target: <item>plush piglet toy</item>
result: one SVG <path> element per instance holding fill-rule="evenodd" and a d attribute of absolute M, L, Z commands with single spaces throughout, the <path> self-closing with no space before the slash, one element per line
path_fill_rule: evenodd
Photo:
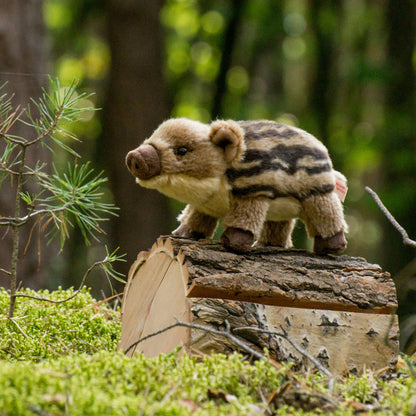
<path fill-rule="evenodd" d="M 197 239 L 213 236 L 219 219 L 223 219 L 224 232 L 220 240 L 225 247 L 237 252 L 246 252 L 254 243 L 289 248 L 292 244 L 291 235 L 297 218 L 301 219 L 306 225 L 309 236 L 314 238 L 314 252 L 318 254 L 337 254 L 343 251 L 347 244 L 344 234 L 347 230 L 342 203 L 346 188 L 346 181 L 343 175 L 334 170 L 326 148 L 320 141 L 303 130 L 280 123 L 265 120 L 249 121 L 216 120 L 209 125 L 183 118 L 167 120 L 141 145 L 127 154 L 126 163 L 128 168 L 142 187 L 155 189 L 168 196 L 188 204 L 179 217 L 180 225 L 172 234 L 176 236 Z"/>

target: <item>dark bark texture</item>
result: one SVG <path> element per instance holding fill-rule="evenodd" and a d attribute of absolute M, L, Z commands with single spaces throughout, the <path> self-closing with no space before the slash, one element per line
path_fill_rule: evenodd
<path fill-rule="evenodd" d="M 344 256 L 319 256 L 300 250 L 286 250 L 268 247 L 254 248 L 247 254 L 237 254 L 227 251 L 219 244 L 213 241 L 185 242 L 176 238 L 171 240 L 174 248 L 184 254 L 186 259 L 185 264 L 189 273 L 189 297 L 204 297 L 228 299 L 302 308 L 385 314 L 390 314 L 398 308 L 394 283 L 389 273 L 384 271 L 377 265 L 368 263 L 363 258 Z"/>
<path fill-rule="evenodd" d="M 104 132 L 100 148 L 116 205 L 120 208 L 119 217 L 113 220 L 110 238 L 112 247 L 119 246 L 122 253 L 127 253 L 127 263 L 120 267 L 122 272 L 128 272 L 127 265 L 132 262 L 138 250 L 150 247 L 156 236 L 170 231 L 171 221 L 166 198 L 155 191 L 146 190 L 138 186 L 124 164 L 127 152 L 138 146 L 168 115 L 164 92 L 162 70 L 162 44 L 159 20 L 159 15 L 163 1 L 111 1 L 107 2 L 108 39 L 112 58 L 104 117 Z"/>

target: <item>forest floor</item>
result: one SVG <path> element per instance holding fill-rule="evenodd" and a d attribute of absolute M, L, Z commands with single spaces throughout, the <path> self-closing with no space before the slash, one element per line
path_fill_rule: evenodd
<path fill-rule="evenodd" d="M 388 415 L 416 415 L 416 359 L 406 356 L 400 358 L 397 373 L 388 377 L 370 372 L 362 375 L 331 379 L 317 372 L 296 373 L 287 365 L 276 365 L 266 359 L 250 362 L 237 353 L 228 357 L 216 354 L 197 359 L 175 352 L 150 359 L 139 354 L 130 359 L 116 351 L 121 329 L 119 312 L 104 302 L 96 302 L 86 289 L 66 303 L 41 302 L 32 298 L 18 298 L 15 316 L 12 320 L 7 319 L 9 297 L 5 290 L 0 291 L 0 415 L 83 415 L 176 415 L 180 416 L 193 415 L 315 415 L 325 413 L 339 415 L 373 414 Z M 55 301 L 67 298 L 73 291 L 58 290 L 50 293 L 25 291 L 29 295 L 46 297 Z"/>

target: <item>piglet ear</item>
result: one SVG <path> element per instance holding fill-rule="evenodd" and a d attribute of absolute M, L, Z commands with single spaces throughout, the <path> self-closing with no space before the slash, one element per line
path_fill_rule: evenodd
<path fill-rule="evenodd" d="M 233 164 L 233 162 L 238 162 L 241 158 L 246 149 L 244 138 L 244 131 L 235 121 L 229 120 L 226 121 L 222 120 L 217 120 L 211 124 L 210 133 L 209 137 L 213 144 L 223 149 L 225 161 L 229 164 Z"/>

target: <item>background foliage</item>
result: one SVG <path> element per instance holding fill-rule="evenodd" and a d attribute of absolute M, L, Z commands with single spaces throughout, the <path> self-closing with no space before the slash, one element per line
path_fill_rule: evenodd
<path fill-rule="evenodd" d="M 106 170 L 110 178 L 110 192 L 121 211 L 108 230 L 110 245 L 128 253 L 124 273 L 139 250 L 148 248 L 160 233 L 169 233 L 174 226 L 174 218 L 180 207 L 135 186 L 123 164 L 124 154 L 139 143 L 166 117 L 183 116 L 208 122 L 215 117 L 241 119 L 267 118 L 294 124 L 314 134 L 328 146 L 336 167 L 349 178 L 349 188 L 345 208 L 350 229 L 348 254 L 363 256 L 393 273 L 399 292 L 400 314 L 404 318 L 416 312 L 414 303 L 416 267 L 414 250 L 402 246 L 400 237 L 382 215 L 364 189 L 365 184 L 371 186 L 412 237 L 416 236 L 416 190 L 414 175 L 416 171 L 415 54 L 415 2 L 411 0 L 376 2 L 365 0 L 289 0 L 172 0 L 148 2 L 106 0 L 44 0 L 43 5 L 44 39 L 49 45 L 48 69 L 64 84 L 70 84 L 76 76 L 86 92 L 96 91 L 96 95 L 87 99 L 104 111 L 88 113 L 75 127 L 77 136 L 85 138 L 78 152 Z M 73 235 L 69 257 L 65 263 L 52 263 L 52 270 L 60 270 L 59 278 L 49 279 L 49 287 L 72 284 L 74 276 L 81 275 L 88 261 L 96 255 L 97 248 L 80 249 L 81 236 Z M 296 231 L 298 247 L 310 247 L 300 224 Z"/>

